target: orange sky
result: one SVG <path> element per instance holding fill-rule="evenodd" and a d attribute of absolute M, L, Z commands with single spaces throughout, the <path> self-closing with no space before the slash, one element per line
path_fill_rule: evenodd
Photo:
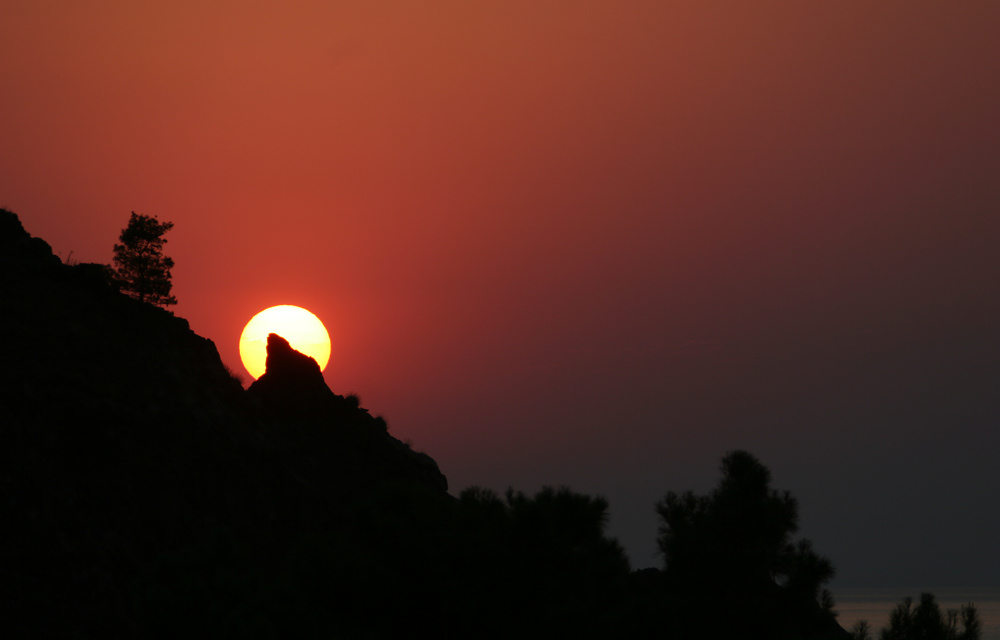
<path fill-rule="evenodd" d="M 803 531 L 839 567 L 842 584 L 998 584 L 1000 516 L 981 513 L 1000 499 L 998 249 L 1000 237 L 1000 4 L 982 2 L 318 2 L 14 2 L 0 4 L 0 201 L 66 259 L 110 262 L 112 245 L 132 210 L 175 222 L 166 249 L 174 259 L 175 311 L 216 344 L 224 361 L 237 367 L 239 333 L 253 314 L 276 303 L 305 306 L 327 323 L 334 344 L 327 382 L 339 393 L 357 392 L 395 435 L 436 458 L 456 491 L 471 484 L 532 490 L 547 482 L 609 497 L 613 528 L 638 566 L 652 565 L 656 522 L 651 505 L 667 491 L 710 487 L 721 455 L 738 446 L 754 452 L 803 503 Z M 914 552 L 941 548 L 941 557 L 913 564 Z"/>

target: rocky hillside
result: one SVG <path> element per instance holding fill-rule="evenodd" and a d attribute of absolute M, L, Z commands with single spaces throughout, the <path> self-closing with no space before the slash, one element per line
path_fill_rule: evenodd
<path fill-rule="evenodd" d="M 247 391 L 227 372 L 212 341 L 195 334 L 181 317 L 118 293 L 100 264 L 63 265 L 43 240 L 29 236 L 13 213 L 0 210 L 0 520 L 3 524 L 0 553 L 0 625 L 20 636 L 162 635 L 164 623 L 183 611 L 188 621 L 200 616 L 231 629 L 222 619 L 236 614 L 208 595 L 219 587 L 261 590 L 236 596 L 246 624 L 273 609 L 274 589 L 299 599 L 303 583 L 291 577 L 318 539 L 338 538 L 366 553 L 361 537 L 365 514 L 386 495 L 420 495 L 420 500 L 450 501 L 445 478 L 430 457 L 413 452 L 386 432 L 385 422 L 327 387 L 314 361 L 292 350 L 279 336 L 271 338 L 268 372 Z"/>

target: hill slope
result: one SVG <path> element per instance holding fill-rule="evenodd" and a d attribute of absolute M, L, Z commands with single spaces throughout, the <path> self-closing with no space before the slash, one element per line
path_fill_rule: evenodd
<path fill-rule="evenodd" d="M 234 607 L 274 609 L 275 589 L 298 599 L 309 584 L 291 579 L 288 572 L 321 538 L 359 545 L 358 558 L 364 555 L 360 517 L 386 495 L 404 493 L 432 501 L 448 501 L 446 480 L 430 457 L 413 452 L 386 433 L 384 423 L 350 401 L 330 391 L 315 370 L 323 397 L 291 397 L 281 388 L 303 384 L 269 371 L 271 385 L 257 383 L 250 393 L 226 371 L 212 342 L 191 332 L 187 322 L 164 310 L 127 298 L 109 284 L 101 265 L 63 265 L 44 241 L 27 235 L 14 213 L 0 210 L 0 518 L 3 522 L 0 594 L 4 627 L 33 635 L 145 635 L 161 633 L 164 620 L 181 613 L 232 628 L 225 617 L 233 615 L 211 590 L 259 590 L 261 594 L 233 593 Z M 242 611 L 244 621 L 260 620 L 260 612 Z"/>

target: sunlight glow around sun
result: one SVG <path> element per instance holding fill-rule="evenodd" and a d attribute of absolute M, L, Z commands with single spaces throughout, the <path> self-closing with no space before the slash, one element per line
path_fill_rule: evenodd
<path fill-rule="evenodd" d="M 328 332 L 317 316 L 302 308 L 290 305 L 279 305 L 267 309 L 255 315 L 245 326 L 240 339 L 239 348 L 242 361 L 247 371 L 257 380 L 265 371 L 267 338 L 269 333 L 275 333 L 288 340 L 292 348 L 315 359 L 321 370 L 325 369 L 331 355 L 331 344 Z"/>

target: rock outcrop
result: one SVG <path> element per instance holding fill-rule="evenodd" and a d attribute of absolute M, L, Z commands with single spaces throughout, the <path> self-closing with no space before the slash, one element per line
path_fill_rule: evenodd
<path fill-rule="evenodd" d="M 277 409 L 294 410 L 296 406 L 313 408 L 317 405 L 329 404 L 334 394 L 325 383 L 318 363 L 311 357 L 294 350 L 286 339 L 274 333 L 268 335 L 267 346 L 266 369 L 264 374 L 249 387 L 248 394 Z"/>
<path fill-rule="evenodd" d="M 443 493 L 447 491 L 447 480 L 431 457 L 413 450 L 387 433 L 385 419 L 374 417 L 353 398 L 344 397 L 330 390 L 315 359 L 293 349 L 288 340 L 272 332 L 268 337 L 265 373 L 248 388 L 247 395 L 271 424 L 280 424 L 284 434 L 284 444 L 299 442 L 303 459 L 318 461 L 308 472 L 325 476 L 338 473 L 343 477 L 335 482 L 348 483 L 356 488 L 384 481 L 420 481 Z M 357 455 L 360 451 L 370 452 L 366 455 Z"/>

